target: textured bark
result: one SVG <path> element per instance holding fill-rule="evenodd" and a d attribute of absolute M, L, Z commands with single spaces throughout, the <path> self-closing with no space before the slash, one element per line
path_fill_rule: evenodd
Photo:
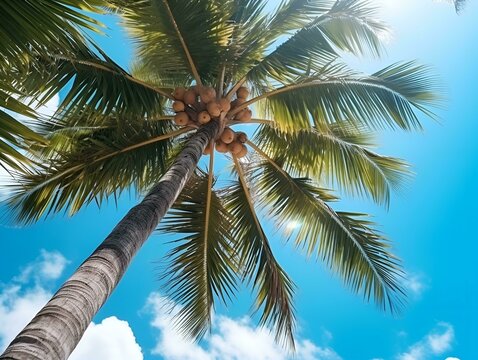
<path fill-rule="evenodd" d="M 219 122 L 214 121 L 201 128 L 191 139 L 161 180 L 142 201 L 128 212 L 99 247 L 87 259 L 65 283 L 45 306 L 12 342 L 0 357 L 0 359 L 10 359 L 23 360 L 28 359 L 49 360 L 66 359 L 72 352 L 95 315 L 118 284 L 132 259 L 174 202 L 195 169 L 205 147 L 219 132 Z"/>

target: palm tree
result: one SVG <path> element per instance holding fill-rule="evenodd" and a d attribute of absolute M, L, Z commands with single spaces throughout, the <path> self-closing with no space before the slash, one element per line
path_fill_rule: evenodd
<path fill-rule="evenodd" d="M 389 243 L 376 230 L 366 214 L 337 211 L 329 204 L 339 197 L 326 188 L 334 186 L 347 194 L 368 196 L 377 203 L 388 205 L 390 193 L 408 174 L 405 162 L 372 152 L 374 130 L 385 128 L 410 130 L 422 127 L 415 110 L 430 114 L 427 107 L 435 101 L 434 82 L 425 68 L 412 62 L 392 65 L 369 76 L 352 70 L 340 60 L 340 52 L 381 54 L 380 38 L 385 26 L 374 19 L 374 9 L 362 0 L 339 0 L 332 4 L 320 1 L 292 0 L 282 2 L 272 14 L 264 13 L 265 0 L 193 1 L 145 0 L 136 2 L 114 1 L 111 6 L 136 42 L 136 59 L 130 75 L 97 47 L 79 45 L 73 55 L 50 53 L 42 58 L 43 68 L 29 73 L 30 90 L 41 83 L 46 96 L 67 87 L 68 91 L 55 117 L 42 125 L 50 146 L 31 147 L 31 155 L 39 164 L 19 174 L 9 203 L 18 221 L 31 222 L 45 215 L 65 210 L 72 214 L 93 201 L 100 205 L 111 196 L 132 188 L 146 195 L 141 203 L 130 210 L 109 235 L 17 337 L 0 358 L 64 359 L 69 356 L 94 316 L 121 279 L 129 263 L 163 217 L 162 231 L 179 234 L 163 276 L 169 296 L 182 305 L 176 325 L 185 334 L 199 339 L 209 327 L 215 297 L 228 303 L 241 281 L 251 284 L 256 293 L 256 309 L 262 312 L 259 323 L 275 328 L 277 340 L 293 346 L 294 316 L 294 284 L 276 260 L 259 214 L 267 213 L 285 232 L 292 221 L 303 225 L 285 235 L 307 254 L 317 256 L 338 273 L 352 290 L 374 300 L 381 308 L 397 311 L 403 303 L 400 262 L 389 250 Z M 218 190 L 214 170 L 217 157 L 224 151 L 232 166 L 233 179 L 228 187 Z M 244 124 L 259 125 L 252 141 L 244 134 L 230 129 Z M 207 170 L 197 168 L 203 152 L 210 153 Z"/>
<path fill-rule="evenodd" d="M 78 10 L 88 10 L 98 12 L 103 2 L 99 0 L 88 1 L 80 0 L 73 0 L 27 1 L 21 0 L 14 3 L 4 1 L 0 2 L 0 12 L 2 16 L 2 21 L 0 25 L 0 52 L 2 59 L 0 66 L 0 166 L 6 166 L 18 170 L 24 162 L 29 160 L 18 150 L 34 142 L 46 142 L 43 138 L 13 116 L 12 112 L 22 117 L 35 117 L 35 111 L 17 99 L 26 95 L 22 88 L 21 79 L 31 66 L 37 66 L 34 56 L 57 52 L 67 53 L 77 48 L 77 44 L 81 43 L 85 40 L 76 26 L 80 26 L 98 32 L 99 23 Z"/>

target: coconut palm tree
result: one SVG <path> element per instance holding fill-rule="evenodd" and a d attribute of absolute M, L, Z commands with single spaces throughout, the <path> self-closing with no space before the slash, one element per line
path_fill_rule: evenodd
<path fill-rule="evenodd" d="M 51 53 L 41 58 L 43 66 L 29 74 L 29 81 L 50 95 L 66 87 L 67 93 L 54 117 L 42 125 L 49 146 L 31 146 L 31 155 L 41 164 L 19 173 L 9 203 L 17 219 L 26 223 L 66 209 L 71 215 L 93 201 L 99 204 L 129 188 L 146 195 L 140 204 L 131 209 L 108 236 L 17 337 L 0 358 L 64 359 L 69 356 L 94 316 L 117 285 L 138 250 L 166 215 L 160 230 L 179 235 L 168 255 L 169 265 L 162 275 L 168 295 L 181 306 L 177 320 L 178 330 L 197 339 L 209 328 L 215 299 L 229 303 L 240 281 L 251 285 L 256 295 L 255 308 L 262 313 L 259 323 L 274 328 L 277 340 L 293 346 L 294 316 L 294 284 L 277 261 L 262 222 L 263 213 L 275 221 L 291 241 L 308 255 L 322 259 L 351 289 L 385 309 L 397 311 L 403 302 L 400 261 L 390 252 L 388 243 L 365 214 L 334 210 L 331 203 L 340 199 L 329 188 L 351 195 L 365 196 L 380 204 L 388 205 L 391 192 L 408 174 L 404 161 L 372 152 L 374 130 L 386 128 L 410 130 L 422 127 L 416 111 L 430 114 L 428 108 L 435 100 L 433 79 L 424 67 L 412 62 L 396 64 L 369 75 L 352 70 L 339 58 L 341 53 L 381 55 L 380 39 L 385 27 L 374 19 L 374 9 L 362 0 L 319 1 L 297 0 L 282 1 L 272 13 L 265 13 L 266 0 L 193 1 L 176 0 L 146 0 L 134 2 L 116 1 L 111 4 L 136 44 L 136 56 L 130 73 L 123 69 L 97 47 L 78 46 L 74 55 Z M 214 170 L 229 160 L 233 177 L 226 188 L 218 188 Z M 257 127 L 253 137 L 233 129 L 250 124 Z M 206 171 L 197 167 L 203 152 L 209 155 Z M 303 224 L 290 231 L 291 222 Z"/>
<path fill-rule="evenodd" d="M 0 166 L 7 166 L 18 170 L 22 163 L 29 160 L 18 150 L 33 142 L 45 142 L 41 137 L 22 122 L 18 121 L 11 113 L 15 113 L 21 117 L 35 117 L 35 111 L 17 99 L 25 95 L 21 83 L 22 75 L 28 72 L 28 67 L 37 66 L 34 56 L 40 54 L 44 55 L 53 52 L 67 53 L 85 40 L 79 31 L 78 26 L 98 32 L 99 23 L 79 10 L 87 10 L 99 12 L 99 6 L 105 4 L 101 1 L 68 0 L 30 1 L 21 0 L 14 3 L 5 1 L 0 2 L 0 11 L 2 18 L 0 25 L 0 52 L 2 59 L 0 66 Z"/>

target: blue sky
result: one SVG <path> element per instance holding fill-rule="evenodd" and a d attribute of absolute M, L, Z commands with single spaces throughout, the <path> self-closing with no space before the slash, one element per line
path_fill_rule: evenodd
<path fill-rule="evenodd" d="M 299 359 L 393 360 L 462 359 L 478 359 L 478 331 L 476 263 L 478 232 L 476 225 L 478 212 L 478 160 L 477 122 L 478 64 L 478 4 L 471 1 L 462 16 L 457 16 L 450 5 L 429 0 L 376 0 L 382 8 L 381 15 L 392 31 L 387 47 L 387 55 L 381 60 L 366 58 L 349 60 L 359 69 L 373 71 L 396 61 L 416 59 L 432 66 L 444 85 L 447 99 L 444 108 L 438 110 L 439 122 L 423 119 L 425 130 L 421 133 L 386 132 L 380 135 L 380 153 L 405 158 L 411 164 L 415 175 L 403 191 L 394 194 L 388 211 L 362 200 L 346 200 L 339 206 L 344 209 L 370 212 L 393 243 L 395 251 L 403 260 L 408 273 L 409 303 L 404 313 L 396 318 L 381 312 L 372 304 L 367 304 L 343 287 L 341 281 L 315 260 L 306 261 L 302 254 L 294 252 L 269 229 L 279 259 L 298 286 L 296 301 L 299 324 Z M 251 299 L 247 289 L 239 295 L 237 303 L 227 308 L 218 306 L 212 333 L 199 345 L 184 342 L 170 329 L 169 316 L 159 304 L 158 263 L 165 251 L 166 236 L 153 236 L 135 259 L 120 285 L 95 319 L 72 359 L 286 359 L 287 355 L 273 344 L 269 335 L 254 328 L 255 319 L 248 318 Z M 0 257 L 0 350 L 99 243 L 138 199 L 132 194 L 123 196 L 116 209 L 113 203 L 99 210 L 92 205 L 71 219 L 60 215 L 26 228 L 15 227 L 8 224 L 0 225 L 0 241 L 3 250 Z M 108 54 L 122 65 L 127 66 L 132 55 L 132 49 L 112 21 L 108 21 L 110 38 L 97 39 Z"/>

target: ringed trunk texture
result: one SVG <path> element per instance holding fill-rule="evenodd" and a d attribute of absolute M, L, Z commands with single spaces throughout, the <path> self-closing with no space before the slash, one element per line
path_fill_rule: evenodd
<path fill-rule="evenodd" d="M 67 359 L 78 343 L 95 315 L 118 284 L 134 256 L 155 228 L 174 202 L 193 172 L 207 144 L 218 135 L 220 125 L 218 121 L 213 121 L 200 129 L 191 139 L 159 182 L 144 199 L 141 203 L 132 208 L 102 243 L 61 287 L 53 297 L 22 331 L 16 337 L 0 357 L 0 359 L 31 360 L 50 360 Z"/>

